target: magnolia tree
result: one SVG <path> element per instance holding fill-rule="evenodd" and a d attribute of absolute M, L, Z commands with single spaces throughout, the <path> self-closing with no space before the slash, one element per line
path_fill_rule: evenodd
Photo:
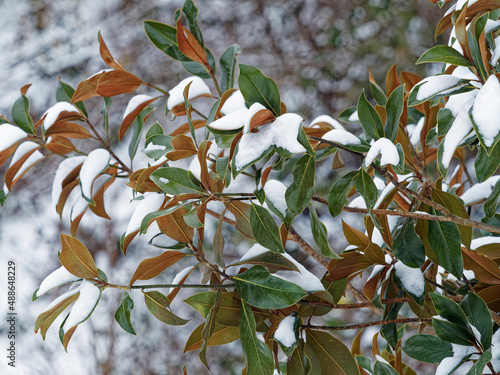
<path fill-rule="evenodd" d="M 108 67 L 81 82 L 76 90 L 60 80 L 55 103 L 36 123 L 30 116 L 26 85 L 12 108 L 12 121 L 0 116 L 0 165 L 10 160 L 0 198 L 3 204 L 10 190 L 35 164 L 54 154 L 63 156 L 52 183 L 52 201 L 58 213 L 70 210 L 70 234 L 61 234 L 60 268 L 47 276 L 33 295 L 34 301 L 56 287 L 66 285 L 35 321 L 35 329 L 43 338 L 58 315 L 66 314 L 58 333 L 65 349 L 78 326 L 90 318 L 102 294 L 120 290 L 124 295 L 114 317 L 123 330 L 135 335 L 131 317 L 134 304 L 130 291 L 138 288 L 150 313 L 166 325 L 183 325 L 188 322 L 170 308 L 182 287 L 194 292 L 184 301 L 206 320 L 191 333 L 184 351 L 199 350 L 200 360 L 208 367 L 207 348 L 239 340 L 247 363 L 243 373 L 254 374 L 344 374 L 416 374 L 405 362 L 408 356 L 426 363 L 439 363 L 437 374 L 447 374 L 464 365 L 474 374 L 500 371 L 499 329 L 500 293 L 500 216 L 497 212 L 500 183 L 495 173 L 500 163 L 500 47 L 500 1 L 459 1 L 448 10 L 437 27 L 436 36 L 451 28 L 450 44 L 437 46 L 424 53 L 417 63 L 441 63 L 441 73 L 424 79 L 391 67 L 382 86 L 369 76 L 373 106 L 362 92 L 356 107 L 346 109 L 339 117 L 353 133 L 327 114 L 305 123 L 300 115 L 288 112 L 276 84 L 256 67 L 235 63 L 240 49 L 236 44 L 227 48 L 218 61 L 205 45 L 197 21 L 198 8 L 189 0 L 175 14 L 175 27 L 149 20 L 143 24 L 149 40 L 161 51 L 181 63 L 190 76 L 168 91 L 134 75 L 113 57 L 99 34 L 100 55 Z M 120 241 L 123 256 L 136 236 L 149 232 L 151 245 L 161 249 L 161 255 L 141 260 L 126 286 L 109 279 L 76 235 L 80 220 L 89 211 L 108 219 L 103 199 L 109 187 L 126 178 L 131 200 L 140 201 Z M 353 154 L 360 162 L 331 183 L 328 197 L 314 194 L 317 163 L 330 159 L 333 169 L 345 167 L 341 155 Z M 323 325 L 322 316 L 336 309 L 370 309 L 381 318 L 339 326 Z M 151 94 L 137 94 L 128 101 L 119 128 L 108 123 L 109 98 L 142 90 Z M 166 111 L 185 122 L 167 135 L 163 124 L 149 120 L 155 104 L 166 105 Z M 318 276 L 286 252 L 287 241 L 294 241 L 324 269 Z M 179 272 L 171 284 L 145 284 L 178 262 L 192 265 Z M 349 247 L 337 255 L 329 243 L 327 230 L 342 230 Z M 357 213 L 366 232 L 340 221 L 335 229 L 327 213 L 335 218 L 345 212 Z M 370 354 L 361 352 L 363 327 L 379 326 Z M 102 97 L 102 128 L 90 121 L 86 106 L 97 101 L 93 97 Z M 298 220 L 309 222 L 314 243 L 308 243 L 293 229 Z M 242 257 L 225 243 L 229 236 L 251 243 Z M 337 330 L 358 330 L 350 348 L 335 334 Z M 206 217 L 218 219 L 214 235 L 205 236 Z M 150 160 L 132 169 L 132 164 L 138 149 Z M 130 158 L 118 158 L 116 149 L 126 147 Z M 360 302 L 344 304 L 346 294 L 351 294 Z M 364 285 L 356 287 L 356 277 L 361 275 Z M 284 177 L 292 182 L 287 186 L 278 180 Z M 387 343 L 380 349 L 379 335 Z"/>

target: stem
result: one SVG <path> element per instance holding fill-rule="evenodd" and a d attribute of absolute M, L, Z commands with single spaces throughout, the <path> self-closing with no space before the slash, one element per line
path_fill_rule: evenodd
<path fill-rule="evenodd" d="M 205 120 L 209 119 L 206 117 L 208 116 L 206 116 L 193 107 L 191 106 L 192 111 L 199 115 L 201 117 Z"/>
<path fill-rule="evenodd" d="M 317 325 L 305 324 L 300 327 L 303 329 L 329 330 L 342 330 L 359 329 L 377 325 L 392 324 L 406 323 L 415 322 L 427 322 L 431 321 L 431 318 L 401 318 L 399 319 L 395 319 L 376 321 L 364 323 L 348 325 L 340 326 L 325 326 Z"/>
<path fill-rule="evenodd" d="M 220 97 L 222 96 L 222 92 L 218 82 L 211 68 L 210 71 L 210 75 L 214 83 L 214 85 L 219 96 Z"/>
<path fill-rule="evenodd" d="M 219 285 L 219 284 L 212 285 L 208 284 L 158 284 L 136 285 L 130 286 L 126 285 L 122 285 L 106 283 L 104 285 L 108 287 L 119 289 L 139 289 L 164 288 L 208 288 L 219 289 L 225 288 L 234 287 L 234 284 Z"/>
<path fill-rule="evenodd" d="M 144 85 L 148 87 L 152 88 L 166 95 L 167 96 L 169 96 L 169 93 L 165 90 L 155 85 L 151 84 L 147 82 L 143 82 Z"/>

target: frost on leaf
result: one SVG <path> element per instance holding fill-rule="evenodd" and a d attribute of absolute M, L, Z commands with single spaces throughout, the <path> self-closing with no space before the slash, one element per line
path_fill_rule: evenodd
<path fill-rule="evenodd" d="M 92 187 L 93 183 L 97 176 L 107 168 L 110 161 L 110 154 L 107 150 L 103 149 L 96 149 L 89 153 L 83 164 L 79 174 L 81 189 L 83 197 L 90 202 L 92 202 Z"/>
<path fill-rule="evenodd" d="M 476 131 L 481 141 L 485 147 L 490 148 L 500 139 L 500 83 L 495 75 L 491 75 L 482 88 L 478 92 L 473 105 L 472 112 L 472 116 Z"/>
<path fill-rule="evenodd" d="M 192 76 L 194 77 L 189 77 L 183 80 L 177 85 L 169 91 L 169 97 L 167 101 L 167 109 L 172 110 L 176 106 L 184 103 L 184 90 L 189 83 L 191 83 L 189 90 L 187 99 L 190 100 L 197 97 L 205 95 L 211 96 L 211 93 L 209 88 L 206 84 L 201 78 Z"/>

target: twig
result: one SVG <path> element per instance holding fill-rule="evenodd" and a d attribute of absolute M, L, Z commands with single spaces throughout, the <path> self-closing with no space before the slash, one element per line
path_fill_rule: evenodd
<path fill-rule="evenodd" d="M 431 318 L 402 318 L 398 319 L 395 319 L 376 321 L 364 323 L 348 325 L 340 326 L 331 326 L 317 325 L 305 324 L 300 327 L 303 329 L 329 330 L 342 330 L 359 329 L 368 327 L 372 326 L 388 324 L 411 323 L 418 322 L 418 323 L 431 321 Z"/>
<path fill-rule="evenodd" d="M 156 288 L 154 289 L 161 288 L 209 288 L 218 289 L 234 287 L 234 284 L 223 284 L 225 285 L 216 284 L 212 285 L 208 284 L 158 284 L 136 285 L 131 286 L 125 285 L 120 285 L 116 284 L 104 283 L 103 285 L 107 287 L 118 289 L 147 289 Z"/>

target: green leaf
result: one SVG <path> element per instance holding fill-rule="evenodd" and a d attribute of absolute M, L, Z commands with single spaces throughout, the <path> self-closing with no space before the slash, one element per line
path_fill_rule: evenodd
<path fill-rule="evenodd" d="M 377 103 L 378 104 L 382 106 L 385 106 L 387 102 L 387 98 L 385 93 L 381 87 L 377 84 L 372 82 L 370 82 L 370 91 L 373 97 Z"/>
<path fill-rule="evenodd" d="M 484 211 L 487 218 L 490 219 L 497 213 L 497 208 L 499 199 L 500 191 L 500 181 L 497 181 L 493 190 L 489 197 L 488 197 L 484 203 L 483 208 Z"/>
<path fill-rule="evenodd" d="M 372 209 L 376 202 L 378 197 L 378 192 L 377 188 L 370 175 L 361 168 L 357 177 L 356 182 L 356 189 L 361 195 L 365 201 L 368 209 Z"/>
<path fill-rule="evenodd" d="M 440 137 L 444 136 L 447 134 L 451 127 L 455 119 L 455 118 L 452 113 L 448 108 L 441 108 L 438 113 L 437 118 L 438 119 L 437 134 Z"/>
<path fill-rule="evenodd" d="M 474 162 L 474 166 L 476 177 L 479 183 L 483 182 L 493 175 L 500 165 L 500 142 L 498 142 L 493 148 L 489 150 L 490 154 L 489 156 L 487 151 L 481 143 L 478 147 L 478 151 Z"/>
<path fill-rule="evenodd" d="M 234 79 L 236 63 L 236 56 L 241 52 L 241 48 L 238 44 L 234 44 L 225 50 L 220 59 L 221 75 L 221 84 L 220 82 L 222 93 L 234 87 Z"/>
<path fill-rule="evenodd" d="M 468 330 L 469 328 L 469 323 L 467 318 L 464 312 L 458 304 L 449 298 L 440 295 L 435 293 L 430 293 L 430 296 L 433 302 L 435 308 L 438 314 L 449 321 L 457 324 Z"/>
<path fill-rule="evenodd" d="M 392 249 L 396 257 L 409 267 L 416 268 L 416 267 L 420 268 L 424 265 L 425 259 L 425 248 L 423 243 L 419 236 L 416 233 L 414 224 L 414 220 L 410 218 L 405 223 L 401 231 L 395 239 L 394 238 Z"/>
<path fill-rule="evenodd" d="M 204 190 L 201 186 L 201 183 L 197 184 L 192 181 L 197 179 L 193 176 L 190 176 L 188 171 L 177 167 L 164 167 L 166 168 L 161 168 L 153 172 L 150 177 L 152 181 L 162 189 L 166 194 L 178 195 L 184 193 L 195 193 L 204 194 Z"/>
<path fill-rule="evenodd" d="M 122 301 L 115 314 L 115 319 L 123 330 L 136 336 L 136 333 L 133 327 L 130 319 L 131 311 L 134 307 L 134 303 L 129 294 L 127 290 L 124 294 Z"/>
<path fill-rule="evenodd" d="M 293 352 L 290 359 L 287 363 L 287 370 L 286 375 L 299 375 L 310 374 L 311 368 L 311 363 L 309 359 L 305 354 L 302 348 L 304 345 L 302 342 Z"/>
<path fill-rule="evenodd" d="M 430 335 L 414 335 L 407 340 L 403 350 L 407 355 L 419 361 L 429 363 L 440 363 L 443 359 L 453 356 L 453 349 L 452 344 L 436 336 Z"/>
<path fill-rule="evenodd" d="M 15 124 L 19 126 L 22 130 L 29 134 L 35 134 L 34 123 L 32 118 L 29 113 L 30 107 L 30 101 L 25 95 L 21 95 L 20 99 L 17 99 L 12 108 L 12 118 Z"/>
<path fill-rule="evenodd" d="M 6 193 L 2 190 L 0 190 L 0 206 L 3 207 L 7 199 L 8 195 L 8 193 Z"/>
<path fill-rule="evenodd" d="M 263 246 L 273 251 L 279 252 L 283 253 L 285 251 L 281 240 L 279 228 L 269 212 L 261 206 L 256 205 L 252 203 L 250 214 L 250 218 L 252 233 L 256 241 Z"/>
<path fill-rule="evenodd" d="M 307 292 L 299 286 L 276 276 L 272 276 L 264 266 L 257 265 L 242 273 L 234 277 L 236 289 L 243 299 L 253 306 L 265 309 L 279 309 L 288 307 L 294 304 L 307 295 Z"/>
<path fill-rule="evenodd" d="M 475 68 L 476 67 L 479 74 L 485 83 L 489 76 L 489 66 L 487 67 L 484 66 L 479 45 L 477 40 L 473 37 L 469 30 L 467 30 L 467 40 L 472 57 Z"/>
<path fill-rule="evenodd" d="M 75 91 L 70 85 L 60 80 L 58 86 L 56 90 L 56 100 L 59 102 L 67 102 L 71 103 L 71 100 Z M 75 106 L 80 109 L 85 116 L 85 117 L 89 117 L 85 107 L 84 103 L 81 101 L 79 102 L 74 103 Z"/>
<path fill-rule="evenodd" d="M 321 367 L 322 374 L 337 375 L 352 375 L 359 374 L 358 366 L 350 351 L 342 342 L 326 332 L 308 329 L 306 332 L 306 336 L 307 344 L 312 348 L 318 359 Z"/>
<path fill-rule="evenodd" d="M 214 332 L 216 323 L 216 316 L 218 311 L 221 304 L 221 293 L 218 291 L 211 307 L 210 308 L 203 328 L 201 334 L 203 341 L 202 347 L 199 353 L 199 358 L 207 368 L 209 368 L 206 356 L 206 351 L 208 346 L 208 342 L 210 338 Z"/>
<path fill-rule="evenodd" d="M 268 346 L 258 339 L 256 333 L 256 325 L 252 310 L 250 306 L 242 300 L 242 304 L 240 326 L 240 338 L 242 347 L 247 363 L 247 373 L 251 375 L 272 375 L 274 371 L 274 365 L 272 353 Z"/>
<path fill-rule="evenodd" d="M 152 107 L 148 107 L 143 110 L 140 113 L 133 122 L 131 126 L 132 137 L 129 142 L 128 150 L 130 159 L 133 160 L 136 154 L 139 144 L 141 140 L 142 131 L 144 126 L 144 119 L 155 109 Z"/>
<path fill-rule="evenodd" d="M 181 318 L 171 312 L 169 308 L 170 303 L 167 297 L 161 293 L 157 291 L 152 291 L 150 292 L 144 292 L 146 306 L 151 313 L 155 317 L 162 322 L 169 325 L 184 325 L 190 321 Z"/>
<path fill-rule="evenodd" d="M 327 257 L 332 258 L 340 258 L 334 253 L 329 244 L 328 239 L 328 233 L 325 225 L 321 222 L 315 209 L 312 203 L 310 205 L 309 203 L 310 221 L 311 229 L 313 236 L 315 242 L 319 249 L 321 254 Z"/>
<path fill-rule="evenodd" d="M 223 253 L 225 244 L 225 242 L 222 230 L 222 225 L 224 220 L 226 209 L 220 214 L 218 225 L 213 238 L 213 246 L 214 260 L 221 268 L 225 268 Z"/>
<path fill-rule="evenodd" d="M 492 356 L 491 349 L 487 349 L 474 364 L 472 368 L 465 374 L 467 375 L 481 375 L 485 373 L 483 370 L 491 360 Z"/>
<path fill-rule="evenodd" d="M 293 319 L 293 326 L 292 328 L 295 339 L 294 343 L 289 346 L 286 346 L 286 343 L 284 343 L 277 338 L 276 337 L 276 331 L 273 338 L 278 342 L 282 349 L 285 354 L 289 357 L 290 357 L 299 344 L 299 328 L 301 323 L 301 319 L 299 315 L 298 315 L 296 311 L 293 311 L 291 315 L 285 318 L 286 319 Z"/>
<path fill-rule="evenodd" d="M 144 27 L 146 34 L 152 43 L 159 49 L 175 60 L 184 61 L 189 61 L 189 59 L 181 53 L 177 43 L 177 31 L 174 27 L 159 22 L 153 21 L 144 21 Z"/>
<path fill-rule="evenodd" d="M 229 156 L 225 156 L 217 159 L 216 164 L 216 172 L 217 174 L 225 185 L 225 188 L 229 186 L 231 180 L 231 176 L 229 166 Z"/>
<path fill-rule="evenodd" d="M 159 159 L 168 152 L 175 150 L 171 145 L 172 137 L 167 135 L 159 134 L 152 135 L 148 137 L 146 133 L 146 146 L 151 144 L 157 147 L 150 147 L 149 150 L 147 148 L 142 151 L 150 158 Z"/>
<path fill-rule="evenodd" d="M 376 361 L 374 367 L 374 375 L 398 375 L 398 373 L 394 368 L 387 364 L 379 361 Z"/>
<path fill-rule="evenodd" d="M 437 258 L 440 265 L 446 270 L 455 276 L 456 278 L 461 279 L 463 271 L 463 263 L 461 247 L 460 233 L 455 223 L 447 222 L 428 221 L 428 241 Z M 432 209 L 430 214 L 436 214 Z"/>
<path fill-rule="evenodd" d="M 468 320 L 479 332 L 481 336 L 481 344 L 484 350 L 491 348 L 492 335 L 493 333 L 491 316 L 488 307 L 481 297 L 471 292 L 470 291 L 462 301 L 460 305 L 466 315 Z"/>
<path fill-rule="evenodd" d="M 294 179 L 291 185 L 287 189 L 285 195 L 287 205 L 290 211 L 295 214 L 300 214 L 309 203 L 314 194 L 315 166 L 315 158 L 307 154 L 297 161 L 293 168 L 293 173 Z"/>
<path fill-rule="evenodd" d="M 204 45 L 203 38 L 197 22 L 198 10 L 192 0 L 185 0 L 182 8 L 182 12 L 184 15 L 187 21 L 190 32 L 193 34 L 202 47 Z"/>
<path fill-rule="evenodd" d="M 466 346 L 472 346 L 472 342 L 474 342 L 474 336 L 471 332 L 459 325 L 452 322 L 442 320 L 434 318 L 432 318 L 433 326 L 434 330 L 439 337 L 444 340 L 456 344 Z"/>
<path fill-rule="evenodd" d="M 204 227 L 204 225 L 200 220 L 197 215 L 197 207 L 196 207 L 184 215 L 183 216 L 184 219 L 186 223 L 187 224 L 191 227 L 196 229 Z"/>
<path fill-rule="evenodd" d="M 393 142 L 396 138 L 399 128 L 399 121 L 404 109 L 404 85 L 401 85 L 394 90 L 389 97 L 387 101 L 386 108 L 386 120 L 384 130 L 385 137 L 389 139 Z"/>
<path fill-rule="evenodd" d="M 274 81 L 263 74 L 258 68 L 243 64 L 239 64 L 238 86 L 245 100 L 248 107 L 257 102 L 273 112 L 277 116 L 281 115 L 281 100 L 277 85 Z"/>
<path fill-rule="evenodd" d="M 349 123 L 359 123 L 359 121 L 352 119 L 351 118 L 356 111 L 357 113 L 357 107 L 353 106 L 347 108 L 340 113 L 338 118 L 341 121 Z"/>
<path fill-rule="evenodd" d="M 379 115 L 373 107 L 368 101 L 363 90 L 359 98 L 357 107 L 358 115 L 360 121 L 363 128 L 368 135 L 375 140 L 384 137 L 384 127 L 381 120 Z"/>
<path fill-rule="evenodd" d="M 343 176 L 338 180 L 334 184 L 331 189 L 328 198 L 328 205 L 330 214 L 334 217 L 338 216 L 343 210 L 343 208 L 348 202 L 347 198 L 347 194 L 350 189 L 354 183 L 358 175 L 359 171 L 351 171 Z"/>
<path fill-rule="evenodd" d="M 300 272 L 296 265 L 292 262 L 279 253 L 273 252 L 269 250 L 254 257 L 243 260 L 236 263 L 231 264 L 231 266 L 235 266 L 245 264 L 249 264 L 260 265 L 264 266 L 270 270 L 278 270 L 295 271 Z"/>
<path fill-rule="evenodd" d="M 429 63 L 441 63 L 450 64 L 458 66 L 472 66 L 473 64 L 465 58 L 465 57 L 452 47 L 444 45 L 438 45 L 428 50 L 417 60 L 416 64 Z"/>

